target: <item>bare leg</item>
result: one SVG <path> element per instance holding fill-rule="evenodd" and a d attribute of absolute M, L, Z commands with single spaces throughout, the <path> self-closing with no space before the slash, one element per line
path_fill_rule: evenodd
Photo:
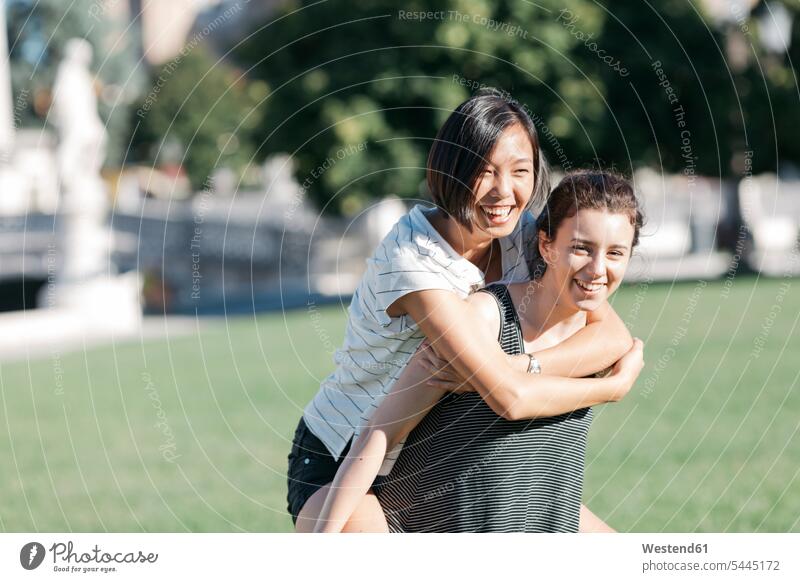
<path fill-rule="evenodd" d="M 370 491 L 363 499 L 342 531 L 344 533 L 388 533 L 388 528 L 383 511 L 375 495 Z M 298 515 L 296 526 L 296 533 L 308 533 L 313 531 L 317 518 L 321 511 L 330 488 L 330 484 L 316 491 L 308 500 Z"/>

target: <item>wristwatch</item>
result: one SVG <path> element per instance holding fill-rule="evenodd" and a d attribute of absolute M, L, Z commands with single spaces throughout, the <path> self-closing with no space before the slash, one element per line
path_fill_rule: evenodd
<path fill-rule="evenodd" d="M 525 354 L 529 357 L 529 362 L 527 370 L 528 373 L 537 374 L 541 374 L 542 371 L 540 363 L 532 353 Z"/>

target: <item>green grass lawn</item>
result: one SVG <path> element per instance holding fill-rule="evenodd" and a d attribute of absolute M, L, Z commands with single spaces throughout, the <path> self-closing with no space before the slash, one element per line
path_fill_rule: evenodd
<path fill-rule="evenodd" d="M 343 335 L 346 305 L 207 322 L 200 333 L 175 339 L 124 345 L 0 366 L 0 531 L 289 531 L 292 525 L 285 511 L 285 469 L 290 440 L 300 413 L 332 366 L 332 351 Z M 621 531 L 800 531 L 800 392 L 797 387 L 800 368 L 800 294 L 797 281 L 738 278 L 728 291 L 724 283 L 633 286 L 622 289 L 614 300 L 617 311 L 646 343 L 646 366 L 636 386 L 623 402 L 597 408 L 587 462 L 585 500 L 591 509 Z"/>

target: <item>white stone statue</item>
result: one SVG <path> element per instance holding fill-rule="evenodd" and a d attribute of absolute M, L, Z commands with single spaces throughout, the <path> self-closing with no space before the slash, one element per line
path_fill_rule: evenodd
<path fill-rule="evenodd" d="M 50 120 L 58 127 L 60 141 L 59 154 L 59 168 L 62 181 L 69 189 L 76 181 L 87 175 L 98 176 L 106 154 L 107 133 L 98 113 L 98 103 L 94 86 L 94 79 L 89 69 L 92 59 L 92 46 L 84 39 L 74 38 L 66 43 L 64 57 L 58 69 L 53 92 L 53 101 Z"/>
<path fill-rule="evenodd" d="M 94 80 L 89 68 L 92 58 L 92 46 L 85 40 L 76 38 L 66 42 L 64 58 L 59 66 L 54 87 L 51 119 L 58 129 L 59 141 L 57 156 L 61 186 L 61 201 L 60 205 L 62 234 L 60 243 L 62 256 L 60 274 L 61 280 L 80 281 L 104 272 L 108 257 L 109 234 L 106 222 L 108 200 L 100 172 L 105 157 L 107 136 L 106 131 L 97 111 L 97 100 L 94 88 Z"/>
<path fill-rule="evenodd" d="M 141 279 L 137 271 L 118 274 L 110 261 L 111 237 L 108 218 L 108 199 L 100 171 L 106 151 L 106 133 L 98 113 L 93 79 L 89 69 L 92 56 L 91 46 L 83 39 L 72 39 L 67 44 L 64 58 L 59 67 L 53 97 L 51 120 L 58 130 L 58 144 L 52 166 L 43 161 L 52 159 L 50 146 L 29 151 L 27 156 L 16 155 L 19 166 L 27 170 L 39 164 L 38 172 L 58 172 L 58 196 L 52 205 L 57 211 L 57 238 L 55 270 L 51 278 L 49 250 L 48 252 L 48 281 L 40 292 L 36 309 L 0 314 L 0 326 L 4 331 L 0 340 L 0 357 L 28 357 L 33 351 L 48 347 L 60 351 L 102 340 L 136 336 L 141 333 L 142 315 L 140 296 Z M 0 199 L 8 200 L 8 192 L 0 174 Z M 0 213 L 4 208 L 15 210 L 13 205 L 0 201 Z"/>
<path fill-rule="evenodd" d="M 112 234 L 108 224 L 109 199 L 100 172 L 106 153 L 107 133 L 98 113 L 93 77 L 90 71 L 92 47 L 85 39 L 71 39 L 66 43 L 64 58 L 59 66 L 54 87 L 51 119 L 58 129 L 59 141 L 57 153 L 61 194 L 58 216 L 58 265 L 52 297 L 49 301 L 52 307 L 64 309 L 83 318 L 83 325 L 88 329 L 122 332 L 135 330 L 141 322 L 140 277 L 136 271 L 118 275 L 111 260 Z"/>

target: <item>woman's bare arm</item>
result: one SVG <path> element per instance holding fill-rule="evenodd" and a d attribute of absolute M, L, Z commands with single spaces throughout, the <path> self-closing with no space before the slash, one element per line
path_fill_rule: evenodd
<path fill-rule="evenodd" d="M 446 359 L 461 377 L 466 378 L 492 409 L 499 415 L 510 420 L 554 416 L 590 406 L 621 399 L 629 390 L 641 369 L 641 342 L 636 342 L 630 352 L 618 362 L 612 375 L 606 378 L 576 379 L 544 375 L 531 375 L 510 366 L 494 334 L 488 334 L 472 307 L 452 292 L 441 290 L 426 290 L 411 293 L 397 300 L 392 307 L 410 315 L 422 330 L 439 355 Z"/>
<path fill-rule="evenodd" d="M 543 373 L 547 375 L 569 377 L 586 377 L 607 370 L 633 347 L 633 339 L 624 323 L 609 304 L 606 303 L 597 310 L 587 313 L 587 325 L 556 346 L 535 352 L 535 356 L 539 362 Z M 452 392 L 454 383 L 459 385 L 458 391 L 474 390 L 469 384 L 464 384 L 463 379 L 453 372 L 449 365 L 446 369 L 431 367 L 431 373 L 436 372 L 437 379 L 429 384 Z M 514 370 L 526 372 L 530 363 L 527 355 L 506 355 L 508 365 Z"/>
<path fill-rule="evenodd" d="M 592 512 L 583 504 L 581 503 L 579 523 L 579 533 L 615 533 L 616 531 Z"/>
<path fill-rule="evenodd" d="M 409 433 L 445 393 L 425 386 L 430 376 L 421 363 L 427 348 L 422 347 L 411 359 L 386 396 L 372 415 L 368 424 L 354 441 L 350 451 L 338 470 L 315 526 L 314 532 L 327 533 L 340 532 L 370 488 L 387 453 Z"/>
<path fill-rule="evenodd" d="M 611 306 L 606 301 L 599 309 L 587 313 L 587 325 L 559 344 L 535 354 L 544 374 L 577 378 L 589 376 L 607 369 L 625 355 L 633 347 L 633 339 L 625 324 Z M 524 356 L 520 359 L 526 370 L 528 357 Z"/>

